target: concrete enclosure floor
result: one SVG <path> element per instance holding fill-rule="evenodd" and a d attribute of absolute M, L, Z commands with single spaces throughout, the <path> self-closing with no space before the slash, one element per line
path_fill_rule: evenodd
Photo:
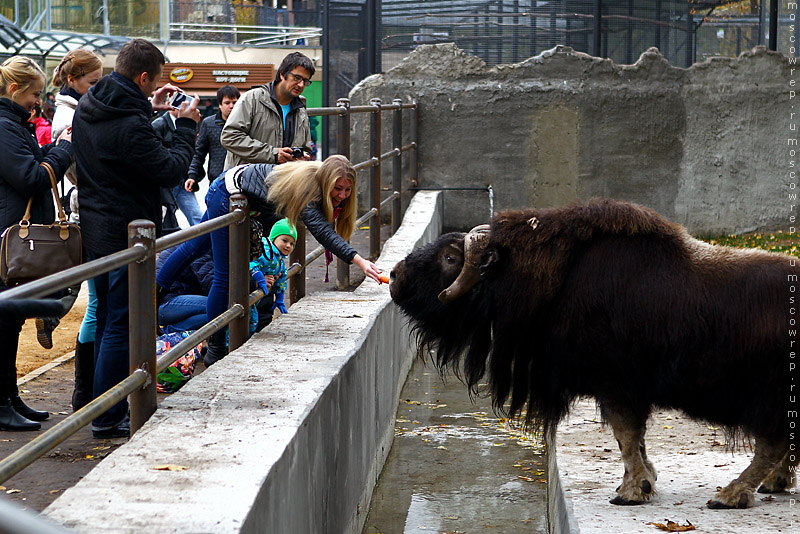
<path fill-rule="evenodd" d="M 752 459 L 752 452 L 745 450 L 727 451 L 721 428 L 691 420 L 681 413 L 673 411 L 655 411 L 649 421 L 646 439 L 648 456 L 657 471 L 656 493 L 650 502 L 637 506 L 616 506 L 609 503 L 622 479 L 623 467 L 618 448 L 610 428 L 601 425 L 594 401 L 586 400 L 579 403 L 558 429 L 556 455 L 561 486 L 574 511 L 574 522 L 580 533 L 609 533 L 646 534 L 660 531 L 653 523 L 666 524 L 669 520 L 685 527 L 690 522 L 698 532 L 720 534 L 792 533 L 800 531 L 800 520 L 797 515 L 795 497 L 788 492 L 770 495 L 756 493 L 755 507 L 742 510 L 710 510 L 706 505 L 720 487 L 724 487 L 747 467 Z"/>

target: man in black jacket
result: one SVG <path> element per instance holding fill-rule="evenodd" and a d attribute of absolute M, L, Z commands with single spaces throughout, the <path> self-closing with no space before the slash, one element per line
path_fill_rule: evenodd
<path fill-rule="evenodd" d="M 184 106 L 178 114 L 173 146 L 168 150 L 150 124 L 153 111 L 169 109 L 164 99 L 178 89 L 168 84 L 156 91 L 165 61 L 163 55 L 154 45 L 143 39 L 133 39 L 123 46 L 117 58 L 114 72 L 102 79 L 81 98 L 73 120 L 73 145 L 77 169 L 83 242 L 91 260 L 127 248 L 127 224 L 136 219 L 147 219 L 156 223 L 157 233 L 161 231 L 160 187 L 174 187 L 187 172 L 193 154 L 196 125 L 200 118 L 196 98 L 188 107 Z M 99 396 L 128 375 L 128 305 L 127 266 L 95 278 L 95 287 L 98 299 L 93 396 Z M 125 400 L 93 421 L 93 434 L 99 438 L 128 436 L 130 427 Z"/>
<path fill-rule="evenodd" d="M 201 221 L 204 212 L 193 193 L 189 193 L 183 190 L 183 180 L 173 188 L 161 187 L 163 233 L 166 234 L 181 230 L 176 216 L 177 210 L 181 210 L 190 226 L 197 224 Z M 166 147 L 171 148 L 174 143 L 174 137 L 176 129 L 176 121 L 179 110 L 171 109 L 170 111 L 159 116 L 151 123 L 154 129 L 162 138 Z"/>

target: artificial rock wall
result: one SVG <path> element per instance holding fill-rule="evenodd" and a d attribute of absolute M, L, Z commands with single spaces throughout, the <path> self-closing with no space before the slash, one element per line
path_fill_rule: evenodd
<path fill-rule="evenodd" d="M 735 58 L 715 58 L 687 69 L 674 67 L 654 48 L 645 52 L 633 66 L 620 65 L 560 46 L 518 64 L 492 67 L 450 44 L 420 46 L 395 68 L 364 80 L 349 94 L 353 105 L 367 104 L 372 97 L 390 104 L 394 98 L 419 102 L 420 178 L 422 187 L 493 187 L 493 210 L 556 206 L 599 196 L 623 199 L 647 205 L 699 235 L 788 228 L 787 136 L 790 118 L 790 59 L 760 47 Z M 445 227 L 463 229 L 487 221 L 490 201 L 485 191 L 448 191 L 444 195 Z M 368 128 L 368 115 L 355 115 L 351 126 L 355 132 Z M 367 160 L 367 144 L 352 147 L 353 161 Z M 384 139 L 391 139 L 391 114 L 383 114 Z M 388 162 L 383 173 L 384 184 L 391 181 L 391 166 Z M 365 179 L 360 179 L 361 199 L 367 199 Z"/>

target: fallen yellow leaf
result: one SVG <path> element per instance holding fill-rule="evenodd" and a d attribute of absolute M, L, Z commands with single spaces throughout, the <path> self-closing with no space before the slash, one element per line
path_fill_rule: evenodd
<path fill-rule="evenodd" d="M 650 522 L 645 524 L 653 525 L 659 529 L 670 532 L 679 532 L 692 531 L 697 529 L 687 520 L 687 525 L 681 525 L 675 522 L 669 520 L 665 520 L 667 521 L 666 525 L 662 523 L 658 523 Z"/>
<path fill-rule="evenodd" d="M 159 465 L 152 467 L 153 470 L 172 471 L 181 471 L 188 470 L 187 466 L 178 465 L 174 464 L 162 464 L 164 465 Z"/>

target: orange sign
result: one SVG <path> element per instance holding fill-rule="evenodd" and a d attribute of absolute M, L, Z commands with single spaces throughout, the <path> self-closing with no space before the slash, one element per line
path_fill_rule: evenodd
<path fill-rule="evenodd" d="M 275 67 L 271 64 L 235 64 L 167 63 L 163 69 L 165 79 L 169 74 L 169 79 L 172 83 L 180 84 L 182 90 L 191 93 L 197 93 L 202 96 L 213 96 L 220 87 L 229 84 L 234 86 L 241 91 L 248 91 L 251 87 L 261 85 L 273 80 Z"/>
<path fill-rule="evenodd" d="M 169 77 L 170 77 L 170 80 L 176 83 L 183 83 L 187 82 L 192 79 L 194 73 L 192 69 L 187 67 L 179 67 L 171 70 Z"/>

